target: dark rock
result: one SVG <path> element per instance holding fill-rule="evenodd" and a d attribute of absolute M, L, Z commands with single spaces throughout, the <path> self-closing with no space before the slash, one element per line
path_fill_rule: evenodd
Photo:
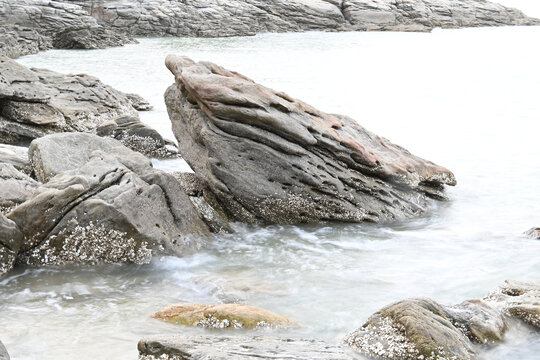
<path fill-rule="evenodd" d="M 0 163 L 0 213 L 8 213 L 11 209 L 32 197 L 34 191 L 40 184 L 25 174 L 17 170 L 13 165 L 5 163 Z"/>
<path fill-rule="evenodd" d="M 234 232 L 228 223 L 231 221 L 226 212 L 219 203 L 215 196 L 208 187 L 206 183 L 199 178 L 193 173 L 173 173 L 176 179 L 178 180 L 184 191 L 190 198 L 193 205 L 203 220 L 214 233 L 232 233 Z"/>
<path fill-rule="evenodd" d="M 432 199 L 444 199 L 443 185 L 455 185 L 454 175 L 446 169 L 411 154 L 406 150 L 368 131 L 348 117 L 323 113 L 300 101 L 257 84 L 243 76 L 207 62 L 196 63 L 185 57 L 168 56 L 166 63 L 175 76 L 177 82 L 167 90 L 165 97 L 168 110 L 181 155 L 200 178 L 204 179 L 221 204 L 236 220 L 252 223 L 294 223 L 330 220 L 357 222 L 384 222 L 418 216 L 433 205 Z"/>
<path fill-rule="evenodd" d="M 237 360 L 260 359 L 315 360 L 344 360 L 361 359 L 358 355 L 346 348 L 329 344 L 322 341 L 291 338 L 284 338 L 269 336 L 257 336 L 253 337 L 243 336 L 189 336 L 178 334 L 172 335 L 157 335 L 142 339 L 138 345 L 140 360 L 149 360 L 166 359 L 173 360 L 196 359 L 226 360 L 233 359 Z"/>
<path fill-rule="evenodd" d="M 524 233 L 526 234 L 525 235 L 534 239 L 536 239 L 540 240 L 540 228 L 533 228 Z"/>
<path fill-rule="evenodd" d="M 0 277 L 11 270 L 15 263 L 17 254 L 23 243 L 23 236 L 17 225 L 0 213 Z M 1 343 L 0 344 L 0 360 L 2 353 Z"/>
<path fill-rule="evenodd" d="M 121 46 L 132 43 L 136 43 L 135 40 L 121 33 L 118 33 L 100 26 L 94 26 L 96 27 L 73 28 L 69 28 L 55 33 L 52 42 L 54 48 L 61 49 L 101 49 L 111 47 Z"/>
<path fill-rule="evenodd" d="M 137 117 L 124 116 L 104 122 L 96 128 L 96 134 L 105 137 L 111 137 L 116 139 L 123 143 L 126 147 L 150 157 L 167 158 L 179 156 L 176 146 L 170 146 L 171 142 L 166 142 L 160 134 L 154 129 L 143 123 Z"/>
<path fill-rule="evenodd" d="M 81 165 L 75 158 L 65 160 L 72 169 L 64 168 L 60 173 L 49 172 L 50 180 L 35 190 L 34 196 L 11 211 L 7 217 L 15 223 L 22 233 L 23 243 L 17 254 L 19 263 L 40 264 L 58 264 L 111 262 L 127 262 L 144 263 L 149 261 L 152 254 L 167 254 L 182 255 L 201 247 L 210 233 L 173 176 L 152 168 L 150 162 L 143 156 L 126 148 L 114 139 L 105 139 L 94 135 L 82 134 L 83 138 L 93 137 L 97 144 L 101 141 L 114 142 L 117 146 L 108 150 L 104 147 L 90 154 L 87 161 Z M 80 134 L 55 134 L 50 137 L 61 139 L 66 148 L 51 146 L 39 146 L 39 159 L 61 159 L 73 149 L 68 146 L 77 142 L 63 139 L 69 136 L 81 140 Z M 80 141 L 81 150 L 77 155 L 84 159 L 92 149 Z M 57 145 L 61 143 L 50 141 Z"/>
<path fill-rule="evenodd" d="M 127 95 L 104 84 L 97 79 L 88 75 L 65 75 L 42 69 L 29 69 L 5 57 L 0 57 L 0 137 L 4 143 L 10 143 L 15 144 L 27 142 L 46 135 L 59 132 L 88 131 L 94 130 L 99 124 L 119 116 L 138 116 L 137 112 Z"/>

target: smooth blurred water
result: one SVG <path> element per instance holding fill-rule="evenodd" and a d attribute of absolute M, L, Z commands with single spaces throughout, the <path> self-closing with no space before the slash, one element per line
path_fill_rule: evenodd
<path fill-rule="evenodd" d="M 335 341 L 362 324 L 372 312 L 391 302 L 411 296 L 427 296 L 448 305 L 473 297 L 482 297 L 506 279 L 536 280 L 540 278 L 540 242 L 522 236 L 523 231 L 540 224 L 540 67 L 540 27 L 439 30 L 432 33 L 333 33 L 267 34 L 243 38 L 215 39 L 140 39 L 140 44 L 112 49 L 89 51 L 50 51 L 19 59 L 23 64 L 65 72 L 86 72 L 121 90 L 141 94 L 155 106 L 153 111 L 141 114 L 143 120 L 173 138 L 162 96 L 174 79 L 162 63 L 168 53 L 185 54 L 197 60 L 208 60 L 242 73 L 267 86 L 284 91 L 325 111 L 347 114 L 371 130 L 455 172 L 459 186 L 448 191 L 452 201 L 440 205 L 425 217 L 394 225 L 247 226 L 237 225 L 237 234 L 221 238 L 209 248 L 191 257 L 157 259 L 150 265 L 140 267 L 127 265 L 42 269 L 22 268 L 0 281 L 0 337 L 15 359 L 116 359 L 136 359 L 136 342 L 144 335 L 165 332 L 197 333 L 203 330 L 172 326 L 147 317 L 166 304 L 185 301 L 214 303 L 236 301 L 258 306 L 289 316 L 301 326 L 291 333 Z M 540 351 L 540 337 L 524 328 L 509 332 L 505 344 L 483 353 L 484 360 L 536 360 Z M 186 165 L 155 162 L 156 166 L 170 171 Z"/>

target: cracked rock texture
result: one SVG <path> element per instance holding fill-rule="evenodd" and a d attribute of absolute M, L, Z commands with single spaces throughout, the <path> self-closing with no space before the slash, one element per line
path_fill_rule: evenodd
<path fill-rule="evenodd" d="M 369 357 L 378 359 L 427 360 L 466 360 L 477 359 L 477 349 L 473 344 L 494 345 L 503 341 L 505 332 L 514 321 L 521 320 L 536 328 L 540 328 L 540 282 L 529 282 L 507 281 L 482 300 L 474 299 L 452 306 L 443 306 L 429 299 L 422 298 L 405 300 L 385 307 L 370 317 L 364 325 L 347 336 L 344 342 Z"/>
<path fill-rule="evenodd" d="M 271 336 L 257 336 L 253 337 L 245 336 L 192 336 L 177 334 L 169 335 L 156 335 L 142 339 L 138 344 L 139 360 L 152 360 L 165 359 L 174 360 L 197 359 L 227 360 L 232 359 L 238 360 L 263 359 L 312 360 L 343 360 L 362 359 L 358 355 L 345 347 L 333 345 L 317 340 L 290 338 L 283 338 Z"/>
<path fill-rule="evenodd" d="M 47 182 L 36 188 L 31 198 L 13 209 L 6 217 L 6 225 L 0 228 L 18 235 L 17 247 L 9 247 L 19 263 L 42 264 L 56 264 L 114 262 L 147 263 L 153 254 L 165 254 L 180 255 L 200 249 L 210 232 L 193 207 L 174 176 L 152 168 L 150 161 L 142 155 L 126 148 L 118 141 L 89 134 L 68 133 L 51 135 L 40 139 L 30 155 L 34 169 L 45 168 L 43 164 L 50 163 Z M 104 141 L 117 146 L 103 146 L 97 151 L 86 143 L 104 144 Z M 53 162 L 64 162 L 68 165 L 61 168 Z"/>
<path fill-rule="evenodd" d="M 455 177 L 449 170 L 413 155 L 403 148 L 365 129 L 352 119 L 341 115 L 326 114 L 298 100 L 255 83 L 244 76 L 208 62 L 196 63 L 189 59 L 170 55 L 165 62 L 177 81 L 166 91 L 165 98 L 174 133 L 178 141 L 180 153 L 199 177 L 205 181 L 220 203 L 236 220 L 251 223 L 287 223 L 318 222 L 328 220 L 355 222 L 388 222 L 420 215 L 433 206 L 433 199 L 444 199 L 444 185 L 455 185 Z"/>
<path fill-rule="evenodd" d="M 121 116 L 139 116 L 129 96 L 103 83 L 99 79 L 85 74 L 75 75 L 66 75 L 43 69 L 27 68 L 6 57 L 0 57 L 0 137 L 4 143 L 12 144 L 25 143 L 48 134 L 63 132 L 91 131 L 105 121 Z"/>

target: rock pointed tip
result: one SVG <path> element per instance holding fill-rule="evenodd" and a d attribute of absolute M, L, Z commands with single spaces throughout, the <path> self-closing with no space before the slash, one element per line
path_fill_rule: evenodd
<path fill-rule="evenodd" d="M 179 72 L 181 72 L 182 67 L 188 66 L 194 64 L 195 62 L 191 59 L 189 57 L 176 55 L 174 54 L 168 54 L 165 60 L 165 64 L 168 69 L 175 75 L 178 75 Z"/>

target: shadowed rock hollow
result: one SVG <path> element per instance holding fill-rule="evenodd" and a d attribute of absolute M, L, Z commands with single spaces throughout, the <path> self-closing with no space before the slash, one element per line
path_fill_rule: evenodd
<path fill-rule="evenodd" d="M 454 175 L 447 169 L 420 158 L 386 139 L 370 132 L 349 117 L 324 113 L 307 104 L 258 84 L 244 76 L 208 62 L 195 62 L 188 58 L 169 55 L 165 63 L 177 81 L 167 89 L 165 98 L 180 152 L 198 176 L 205 180 L 223 206 L 237 220 L 252 223 L 297 223 L 330 220 L 356 222 L 388 222 L 420 215 L 433 205 L 433 199 L 444 199 L 444 185 L 456 185 Z"/>

